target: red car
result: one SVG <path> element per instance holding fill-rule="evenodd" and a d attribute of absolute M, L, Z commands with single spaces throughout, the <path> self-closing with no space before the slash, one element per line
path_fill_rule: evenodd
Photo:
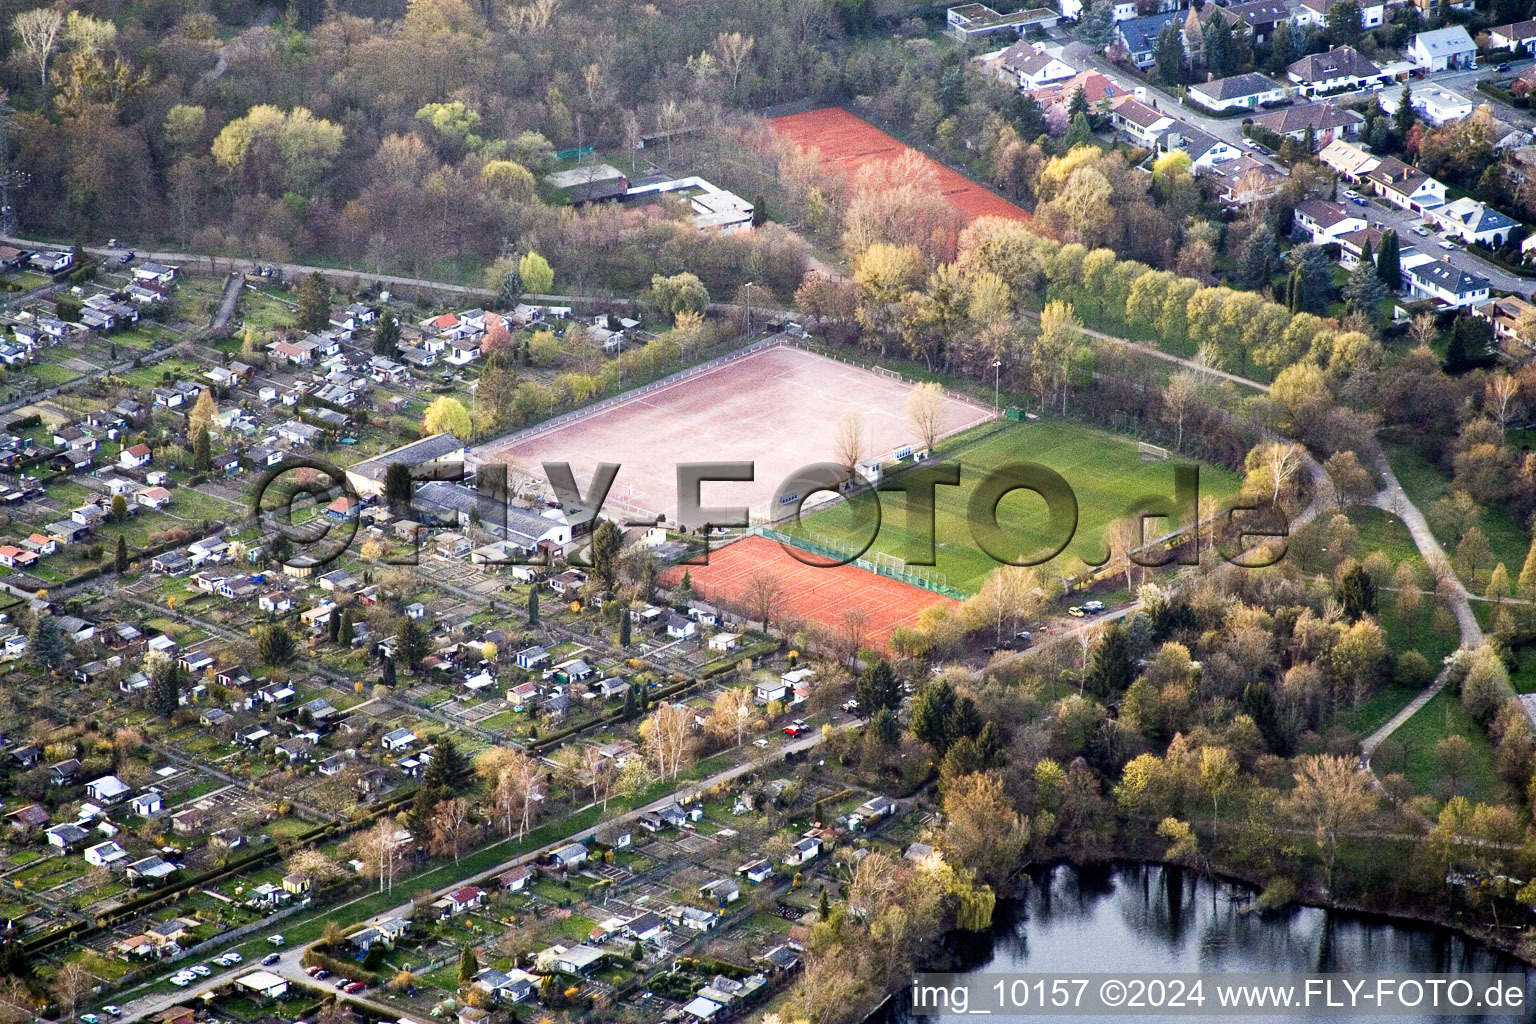
<path fill-rule="evenodd" d="M 802 720 L 796 720 L 786 726 L 782 730 L 784 734 L 793 738 L 797 738 L 805 734 L 808 730 L 807 724 Z"/>
<path fill-rule="evenodd" d="M 343 990 L 347 993 L 352 994 L 361 993 L 367 987 L 360 981 L 353 981 L 346 985 Z"/>

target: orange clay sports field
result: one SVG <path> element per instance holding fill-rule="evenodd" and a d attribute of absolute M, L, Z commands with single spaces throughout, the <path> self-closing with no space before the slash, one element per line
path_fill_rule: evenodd
<path fill-rule="evenodd" d="M 866 615 L 867 643 L 876 649 L 888 650 L 891 635 L 897 627 L 914 625 L 923 609 L 935 604 L 957 604 L 951 599 L 852 565 L 825 567 L 805 564 L 786 552 L 777 541 L 753 535 L 710 551 L 707 565 L 686 567 L 695 592 L 707 602 L 727 604 L 738 603 L 747 591 L 750 578 L 764 572 L 779 582 L 779 595 L 775 613 L 781 623 L 799 621 L 834 630 L 847 610 L 859 607 Z M 665 586 L 672 587 L 681 580 L 685 567 L 673 567 L 661 576 Z"/>
<path fill-rule="evenodd" d="M 771 119 L 769 123 L 776 134 L 808 150 L 816 149 L 823 161 L 850 174 L 870 163 L 896 159 L 910 147 L 842 108 L 830 107 Z M 934 173 L 943 197 L 968 223 L 983 216 L 997 216 L 1016 219 L 1029 219 L 1028 213 L 950 169 L 924 156 Z"/>

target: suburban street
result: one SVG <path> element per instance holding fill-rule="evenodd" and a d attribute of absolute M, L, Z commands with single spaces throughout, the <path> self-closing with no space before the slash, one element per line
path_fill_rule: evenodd
<path fill-rule="evenodd" d="M 1353 207 L 1374 226 L 1396 229 L 1404 246 L 1414 245 L 1461 270 L 1487 279 L 1493 289 L 1529 297 L 1536 282 L 1519 277 L 1467 251 L 1459 242 L 1451 251 L 1438 247 L 1443 238 L 1432 231 L 1427 238 L 1413 234 L 1423 223 L 1423 217 L 1369 196 L 1369 208 Z M 1160 90 L 1143 86 L 1097 52 L 1071 39 L 1059 28 L 1048 34 L 1062 45 L 1062 58 L 1079 68 L 1095 70 L 1120 83 L 1127 92 L 1139 87 L 1146 88 L 1149 101 L 1170 114 L 1245 151 L 1241 116 L 1213 117 L 1186 106 Z M 1500 104 L 1475 89 L 1476 82 L 1491 75 L 1493 69 L 1483 66 L 1469 70 L 1436 72 L 1412 84 L 1432 83 L 1465 96 L 1475 104 L 1493 103 L 1496 115 L 1502 119 L 1536 131 L 1536 115 Z M 1377 93 L 1365 90 L 1329 97 L 1339 104 Z M 1510 75 L 1536 62 L 1528 60 L 1510 62 Z"/>

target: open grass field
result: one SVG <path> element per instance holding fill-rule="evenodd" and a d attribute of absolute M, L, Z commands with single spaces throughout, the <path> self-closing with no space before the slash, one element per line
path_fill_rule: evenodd
<path fill-rule="evenodd" d="M 823 161 L 850 174 L 868 164 L 897 158 L 910 149 L 903 143 L 842 108 L 831 107 L 771 119 L 769 123 L 777 134 L 805 149 L 818 151 Z M 1029 219 L 1028 213 L 941 164 L 923 157 L 935 176 L 937 185 L 944 199 L 969 222 L 984 216 L 998 216 L 1015 219 Z"/>
<path fill-rule="evenodd" d="M 1452 482 L 1436 467 L 1410 446 L 1393 444 L 1386 447 L 1392 468 L 1407 495 L 1427 516 L 1430 504 L 1451 494 Z M 1529 539 L 1524 529 L 1502 506 L 1491 506 L 1484 509 L 1479 518 L 1479 524 L 1487 536 L 1496 561 L 1504 563 L 1512 577 L 1519 573 L 1528 549 Z M 1436 537 L 1450 554 L 1454 552 L 1453 539 L 1436 531 Z"/>
<path fill-rule="evenodd" d="M 1403 746 L 1406 763 L 1405 775 L 1416 791 L 1444 798 L 1459 793 L 1475 801 L 1498 802 L 1508 798 L 1507 788 L 1498 775 L 1488 739 L 1479 726 L 1464 713 L 1457 698 L 1442 690 L 1393 733 L 1392 739 Z M 1435 744 L 1448 735 L 1462 735 L 1469 741 L 1473 755 L 1458 779 L 1447 778 L 1435 751 Z"/>
<path fill-rule="evenodd" d="M 1011 462 L 1035 462 L 1046 466 L 1063 476 L 1075 494 L 1079 518 L 1071 542 L 1045 566 L 1047 571 L 1065 575 L 1083 571 L 1087 558 L 1099 563 L 1105 556 L 1104 534 L 1110 524 L 1124 518 L 1140 498 L 1156 494 L 1171 499 L 1174 493 L 1174 462 L 1142 461 L 1135 441 L 1109 432 L 1060 421 L 1040 420 L 980 427 L 939 446 L 937 458 L 961 465 L 961 484 L 936 490 L 934 579 L 969 593 L 977 590 L 998 563 L 978 546 L 971 531 L 968 504 L 972 493 L 988 472 Z M 1021 550 L 1037 550 L 1058 532 L 1048 524 L 1045 501 L 1030 492 L 1018 491 L 1004 497 L 998 506 L 998 523 L 1010 536 L 1019 538 Z M 882 521 L 878 536 L 864 557 L 874 561 L 877 553 L 909 561 L 921 554 L 922 535 L 908 529 L 904 494 L 882 494 Z M 807 515 L 797 529 L 784 532 L 841 545 L 859 532 L 850 506 L 840 503 Z M 1224 498 L 1235 492 L 1240 479 L 1225 470 L 1200 466 L 1200 494 Z"/>

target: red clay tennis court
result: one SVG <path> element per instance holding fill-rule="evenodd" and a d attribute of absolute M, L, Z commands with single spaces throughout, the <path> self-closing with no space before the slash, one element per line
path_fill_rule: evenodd
<path fill-rule="evenodd" d="M 710 551 L 708 565 L 670 568 L 662 577 L 663 584 L 670 587 L 680 581 L 686 568 L 696 593 L 707 601 L 739 602 L 752 576 L 764 571 L 780 581 L 782 593 L 777 614 L 781 617 L 835 629 L 849 608 L 862 607 L 868 616 L 868 645 L 884 651 L 888 648 L 890 636 L 898 626 L 914 624 L 923 609 L 939 603 L 957 604 L 951 599 L 852 565 L 824 568 L 804 564 L 786 552 L 777 542 L 761 536 L 752 536 Z"/>
<path fill-rule="evenodd" d="M 842 108 L 830 107 L 771 119 L 768 123 L 778 135 L 804 148 L 819 150 L 822 160 L 841 167 L 848 175 L 870 162 L 896 159 L 910 147 Z M 937 177 L 943 198 L 969 222 L 984 216 L 997 216 L 1015 219 L 1031 219 L 1027 212 L 941 164 L 923 156 Z"/>

